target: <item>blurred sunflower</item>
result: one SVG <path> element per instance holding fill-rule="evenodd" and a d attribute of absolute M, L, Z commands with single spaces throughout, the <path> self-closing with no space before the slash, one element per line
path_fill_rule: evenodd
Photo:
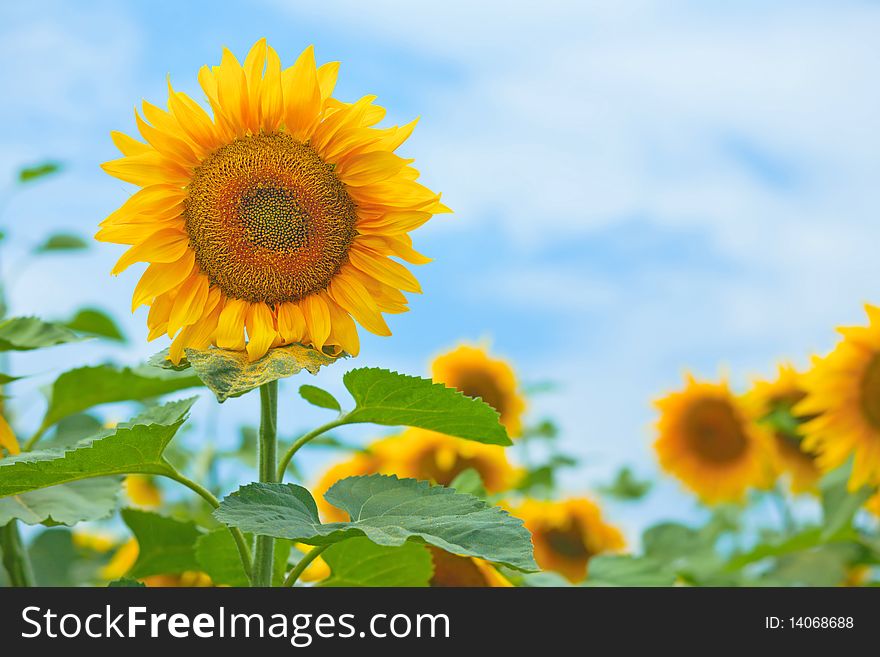
<path fill-rule="evenodd" d="M 805 433 L 804 447 L 817 453 L 817 464 L 824 471 L 833 469 L 853 458 L 852 472 L 847 486 L 852 492 L 864 485 L 880 484 L 880 308 L 866 304 L 869 326 L 843 327 L 838 329 L 843 338 L 829 355 L 823 358 L 813 357 L 813 368 L 804 376 L 804 385 L 807 395 L 794 409 L 798 414 L 816 416 L 802 426 Z"/>
<path fill-rule="evenodd" d="M 165 334 L 173 338 L 170 357 L 178 363 L 186 346 L 201 349 L 213 344 L 226 349 L 247 350 L 250 361 L 262 357 L 272 346 L 293 343 L 357 355 L 360 341 L 352 317 L 371 333 L 391 335 L 382 314 L 407 311 L 405 292 L 420 292 L 419 284 L 408 270 L 390 256 L 418 265 L 430 260 L 413 250 L 409 232 L 428 221 L 434 213 L 449 212 L 435 193 L 417 182 L 418 172 L 394 152 L 410 135 L 416 123 L 384 129 L 374 127 L 386 114 L 369 95 L 350 105 L 332 98 L 339 63 L 316 66 L 312 47 L 307 48 L 292 67 L 282 70 L 278 54 L 262 39 L 253 46 L 242 66 L 226 48 L 219 66 L 201 68 L 198 79 L 213 112 L 212 118 L 191 97 L 170 87 L 167 111 L 144 101 L 143 116 L 134 115 L 143 142 L 117 132 L 111 136 L 124 157 L 103 164 L 105 172 L 143 188 L 101 223 L 96 239 L 131 246 L 112 269 L 115 275 L 137 262 L 149 263 L 134 292 L 133 309 L 148 304 L 149 340 Z"/>
<path fill-rule="evenodd" d="M 732 395 L 726 382 L 717 383 L 699 382 L 687 374 L 685 390 L 672 393 L 654 403 L 661 414 L 656 426 L 659 436 L 654 445 L 661 466 L 668 472 L 677 477 L 706 503 L 740 500 L 750 486 L 762 487 L 771 483 L 774 458 L 773 436 L 764 427 L 748 421 L 748 413 L 743 403 Z"/>
<path fill-rule="evenodd" d="M 100 575 L 104 579 L 110 581 L 116 580 L 126 576 L 137 560 L 139 552 L 139 546 L 136 539 L 131 538 L 119 547 L 101 571 Z M 149 587 L 208 587 L 213 586 L 211 579 L 206 573 L 195 571 L 187 571 L 180 573 L 159 574 L 145 577 L 140 580 Z"/>
<path fill-rule="evenodd" d="M 456 555 L 433 546 L 427 546 L 431 554 L 434 570 L 430 583 L 430 587 L 513 587 L 512 583 L 506 578 L 490 563 L 482 559 Z"/>
<path fill-rule="evenodd" d="M 778 469 L 790 475 L 792 492 L 798 493 L 813 490 L 820 476 L 820 471 L 815 462 L 816 454 L 804 449 L 801 424 L 811 418 L 796 415 L 793 410 L 795 405 L 806 396 L 801 380 L 801 375 L 789 364 L 779 364 L 776 378 L 771 381 L 755 380 L 751 389 L 743 398 L 751 416 L 774 434 Z"/>
<path fill-rule="evenodd" d="M 20 453 L 20 447 L 14 432 L 2 414 L 0 414 L 0 448 L 4 449 L 8 455 L 13 456 Z M 4 453 L 0 450 L 0 457 L 1 459 Z"/>
<path fill-rule="evenodd" d="M 149 509 L 157 508 L 161 505 L 162 501 L 161 493 L 153 478 L 147 475 L 127 475 L 123 483 L 127 495 L 132 504 L 138 507 Z"/>
<path fill-rule="evenodd" d="M 487 491 L 491 493 L 503 492 L 514 486 L 522 475 L 521 471 L 509 462 L 503 447 L 478 443 L 422 429 L 408 428 L 400 434 L 375 441 L 367 446 L 368 453 L 359 453 L 341 462 L 334 464 L 323 473 L 313 488 L 317 505 L 324 521 L 348 521 L 348 515 L 324 501 L 323 494 L 337 481 L 346 477 L 371 474 L 395 474 L 402 478 L 413 478 L 430 481 L 437 484 L 448 485 L 461 473 L 472 468 L 479 474 Z"/>
<path fill-rule="evenodd" d="M 396 474 L 403 479 L 409 477 L 449 486 L 460 473 L 472 468 L 479 474 L 488 493 L 504 492 L 514 486 L 522 475 L 521 471 L 510 463 L 503 447 L 495 445 L 488 445 L 418 428 L 410 428 L 397 435 L 370 444 L 369 449 L 377 460 L 379 474 Z"/>
<path fill-rule="evenodd" d="M 467 396 L 481 399 L 497 411 L 510 436 L 515 437 L 522 432 L 522 417 L 526 407 L 525 397 L 520 393 L 515 372 L 508 362 L 491 356 L 484 347 L 478 346 L 462 345 L 437 357 L 431 365 L 433 380 L 457 389 Z"/>
<path fill-rule="evenodd" d="M 532 533 L 535 559 L 542 569 L 557 572 L 573 583 L 581 581 L 586 577 L 589 559 L 598 554 L 621 551 L 625 546 L 624 536 L 617 528 L 603 521 L 599 507 L 590 500 L 580 497 L 557 502 L 526 499 L 519 507 L 511 509 L 511 514 L 523 520 L 526 528 Z"/>

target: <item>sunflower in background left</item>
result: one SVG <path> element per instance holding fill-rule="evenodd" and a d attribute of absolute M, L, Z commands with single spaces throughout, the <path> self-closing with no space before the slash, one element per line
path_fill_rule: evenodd
<path fill-rule="evenodd" d="M 523 520 L 526 528 L 531 532 L 535 559 L 542 570 L 557 572 L 573 583 L 581 582 L 587 575 L 589 561 L 596 555 L 622 551 L 626 544 L 622 532 L 617 528 L 605 522 L 599 506 L 587 498 L 572 498 L 560 501 L 525 500 L 517 507 L 510 509 L 510 514 Z"/>
<path fill-rule="evenodd" d="M 142 116 L 134 115 L 143 142 L 117 132 L 112 138 L 124 157 L 103 164 L 105 172 L 142 188 L 102 223 L 96 239 L 130 246 L 112 270 L 115 275 L 137 262 L 149 263 L 134 291 L 132 309 L 148 304 L 149 340 L 166 334 L 173 339 L 169 356 L 176 364 L 187 347 L 203 349 L 213 344 L 231 350 L 247 350 L 250 361 L 258 359 L 274 346 L 298 342 L 334 354 L 360 352 L 356 321 L 373 334 L 391 335 L 382 314 L 407 311 L 405 292 L 420 293 L 420 285 L 406 267 L 391 257 L 417 265 L 430 261 L 413 249 L 409 232 L 427 222 L 433 214 L 448 211 L 438 195 L 417 182 L 420 173 L 394 152 L 410 135 L 416 123 L 382 129 L 374 127 L 386 114 L 369 95 L 350 105 L 332 98 L 339 63 L 316 65 L 312 47 L 306 49 L 291 68 L 282 69 L 278 54 L 262 40 L 255 44 L 242 65 L 225 49 L 219 66 L 201 68 L 198 78 L 212 111 L 212 116 L 189 96 L 170 87 L 167 110 L 144 101 Z"/>
<path fill-rule="evenodd" d="M 756 380 L 749 391 L 743 396 L 743 400 L 752 418 L 772 432 L 775 440 L 777 462 L 780 472 L 789 474 L 792 493 L 800 493 L 814 490 L 821 473 L 816 463 L 816 454 L 805 449 L 803 442 L 802 424 L 812 418 L 796 414 L 793 409 L 806 395 L 801 376 L 791 364 L 783 363 L 778 366 L 777 376 L 772 380 Z"/>
<path fill-rule="evenodd" d="M 773 437 L 766 428 L 749 421 L 748 410 L 741 400 L 732 394 L 726 381 L 718 383 L 698 381 L 688 373 L 684 390 L 673 392 L 654 403 L 661 414 L 656 425 L 658 437 L 654 444 L 659 461 L 664 470 L 677 477 L 707 504 L 731 501 L 741 501 L 750 487 L 765 487 L 772 483 L 776 457 Z"/>
<path fill-rule="evenodd" d="M 520 390 L 515 371 L 507 361 L 490 355 L 485 347 L 464 344 L 435 358 L 431 365 L 432 380 L 457 389 L 467 396 L 481 399 L 492 407 L 499 413 L 500 419 L 511 437 L 518 437 L 522 431 L 522 418 L 526 408 L 526 401 Z"/>

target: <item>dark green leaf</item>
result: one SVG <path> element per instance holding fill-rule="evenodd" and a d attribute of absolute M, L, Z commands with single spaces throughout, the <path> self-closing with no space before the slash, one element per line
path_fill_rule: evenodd
<path fill-rule="evenodd" d="M 47 161 L 42 163 L 21 168 L 18 173 L 18 178 L 19 182 L 24 183 L 30 182 L 56 173 L 60 171 L 62 167 L 60 163 L 56 161 Z"/>
<path fill-rule="evenodd" d="M 250 583 L 244 570 L 236 544 L 230 533 L 227 529 L 222 528 L 213 530 L 200 536 L 196 542 L 196 557 L 200 569 L 207 574 L 215 585 L 224 585 L 238 587 L 247 587 Z M 276 586 L 283 581 L 287 564 L 290 548 L 289 542 L 283 541 L 275 541 L 275 560 L 273 572 L 273 579 Z M 245 535 L 246 542 L 251 543 L 253 536 Z"/>
<path fill-rule="evenodd" d="M 8 375 L 0 372 L 0 385 L 5 385 L 12 382 L 19 380 L 24 377 L 19 377 Z"/>
<path fill-rule="evenodd" d="M 146 367 L 135 369 L 118 367 L 111 365 L 100 365 L 75 369 L 61 374 L 52 385 L 48 409 L 43 421 L 43 427 L 49 427 L 64 418 L 101 404 L 124 401 L 142 401 L 184 389 L 202 385 L 196 376 Z"/>
<path fill-rule="evenodd" d="M 326 587 L 423 587 L 428 586 L 433 573 L 431 556 L 424 546 L 410 541 L 399 546 L 380 546 L 363 537 L 346 540 L 331 546 L 321 555 L 331 570 L 331 576 L 319 585 Z"/>
<path fill-rule="evenodd" d="M 153 575 L 177 574 L 187 571 L 198 571 L 199 567 L 195 551 L 196 541 L 202 534 L 193 522 L 178 520 L 150 512 L 133 509 L 124 509 L 121 513 L 123 521 L 128 525 L 137 540 L 139 548 L 137 560 L 127 575 L 139 579 Z"/>
<path fill-rule="evenodd" d="M 171 470 L 161 454 L 184 421 L 196 398 L 192 398 L 151 408 L 128 423 L 120 425 L 114 430 L 105 430 L 76 444 L 71 448 L 54 448 L 25 453 L 0 460 L 0 497 L 19 494 L 33 490 L 94 477 L 132 473 L 155 474 L 166 474 Z"/>
<path fill-rule="evenodd" d="M 459 555 L 479 557 L 526 571 L 538 570 L 533 560 L 530 535 L 519 520 L 471 495 L 459 494 L 450 489 L 411 479 L 399 479 L 394 476 L 371 475 L 343 479 L 332 486 L 324 496 L 329 503 L 349 513 L 352 521 L 323 524 L 319 520 L 316 505 L 307 489 L 291 484 L 251 484 L 225 498 L 213 515 L 221 522 L 255 534 L 273 536 L 316 545 L 332 544 L 355 536 L 365 536 L 379 545 L 398 546 L 409 540 L 423 541 Z"/>
<path fill-rule="evenodd" d="M 146 586 L 143 582 L 130 578 L 125 577 L 113 581 L 108 584 L 108 588 L 143 588 Z"/>
<path fill-rule="evenodd" d="M 613 482 L 606 486 L 601 488 L 600 491 L 605 494 L 618 499 L 630 501 L 640 499 L 646 495 L 652 486 L 651 482 L 646 480 L 638 480 L 629 467 L 623 467 L 618 472 Z"/>
<path fill-rule="evenodd" d="M 41 244 L 34 249 L 34 252 L 38 254 L 57 251 L 71 251 L 88 249 L 89 245 L 84 239 L 77 235 L 65 233 L 58 233 L 50 236 Z"/>
<path fill-rule="evenodd" d="M 492 407 L 480 400 L 468 397 L 455 390 L 422 378 L 405 375 L 379 368 L 360 368 L 347 372 L 343 378 L 344 384 L 355 399 L 356 408 L 345 416 L 348 423 L 371 423 L 388 426 L 406 426 L 417 427 L 483 443 L 505 445 L 512 444 L 504 428 L 500 423 L 498 414 Z"/>
<path fill-rule="evenodd" d="M 0 321 L 0 351 L 25 351 L 79 341 L 83 339 L 68 328 L 60 324 L 43 321 L 34 317 L 16 317 Z"/>
<path fill-rule="evenodd" d="M 30 525 L 47 522 L 58 524 L 72 525 L 78 522 L 98 520 L 109 516 L 115 509 L 122 482 L 117 478 L 104 477 L 73 482 L 0 498 L 0 526 L 12 519 L 18 519 Z"/>
<path fill-rule="evenodd" d="M 113 319 L 104 312 L 94 308 L 84 308 L 79 310 L 73 318 L 65 324 L 67 327 L 76 331 L 120 342 L 126 342 L 125 337 Z"/>
<path fill-rule="evenodd" d="M 593 587 L 598 586 L 670 586 L 675 582 L 676 574 L 661 560 L 649 558 L 642 558 L 625 555 L 601 555 L 592 558 L 589 563 L 589 569 L 588 576 L 583 586 Z"/>
<path fill-rule="evenodd" d="M 299 393 L 302 398 L 314 406 L 332 410 L 341 411 L 341 407 L 339 403 L 332 394 L 316 386 L 306 384 L 299 387 Z"/>

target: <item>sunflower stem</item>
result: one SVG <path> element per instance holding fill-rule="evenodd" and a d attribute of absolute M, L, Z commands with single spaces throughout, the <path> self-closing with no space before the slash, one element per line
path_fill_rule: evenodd
<path fill-rule="evenodd" d="M 261 410 L 261 418 L 259 436 L 259 481 L 265 483 L 272 483 L 276 481 L 277 441 L 277 420 L 278 384 L 277 380 L 263 384 L 260 388 Z M 257 536 L 255 547 L 252 587 L 270 587 L 272 583 L 272 574 L 274 558 L 274 538 L 267 536 Z"/>
<path fill-rule="evenodd" d="M 32 567 L 28 553 L 22 541 L 17 520 L 12 520 L 0 529 L 0 545 L 3 555 L 3 564 L 8 574 L 10 583 L 14 587 L 31 587 L 36 586 Z"/>
<path fill-rule="evenodd" d="M 315 547 L 302 557 L 295 567 L 290 572 L 283 582 L 283 586 L 288 587 L 293 587 L 299 578 L 306 569 L 329 545 L 323 545 Z"/>

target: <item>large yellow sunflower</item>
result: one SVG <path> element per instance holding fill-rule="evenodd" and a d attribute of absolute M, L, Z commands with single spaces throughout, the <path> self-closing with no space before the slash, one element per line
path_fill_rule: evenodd
<path fill-rule="evenodd" d="M 462 345 L 437 357 L 432 364 L 432 380 L 457 389 L 467 396 L 480 398 L 497 411 L 510 436 L 515 437 L 522 432 L 522 417 L 526 407 L 526 400 L 519 390 L 516 376 L 512 367 L 504 360 L 490 356 L 486 349 L 480 346 Z"/>
<path fill-rule="evenodd" d="M 145 101 L 136 121 L 143 142 L 117 132 L 111 136 L 124 157 L 102 165 L 109 174 L 143 188 L 102 222 L 97 240 L 131 245 L 112 270 L 115 275 L 137 262 L 149 263 L 134 292 L 133 309 L 148 304 L 149 340 L 165 334 L 173 338 L 170 357 L 177 363 L 186 347 L 203 349 L 210 345 L 247 352 L 254 361 L 274 346 L 298 342 L 331 352 L 359 353 L 359 337 L 352 317 L 371 333 L 391 334 L 382 314 L 407 311 L 407 301 L 401 291 L 420 292 L 419 284 L 409 271 L 392 256 L 417 265 L 430 261 L 413 249 L 409 233 L 437 213 L 448 211 L 438 195 L 417 182 L 418 172 L 394 152 L 410 135 L 416 123 L 382 129 L 374 127 L 386 114 L 369 95 L 350 105 L 332 98 L 339 63 L 316 66 L 312 46 L 306 49 L 291 68 L 282 69 L 278 54 L 261 39 L 255 44 L 242 65 L 225 49 L 219 66 L 201 68 L 198 78 L 213 114 L 170 85 L 167 111 Z"/>
<path fill-rule="evenodd" d="M 880 308 L 866 304 L 869 326 L 845 327 L 838 329 L 843 338 L 829 355 L 823 358 L 814 357 L 812 369 L 803 377 L 807 397 L 794 408 L 800 414 L 817 416 L 803 425 L 805 448 L 817 453 L 817 463 L 822 470 L 826 471 L 842 465 L 852 457 L 853 463 L 848 486 L 853 491 L 864 485 L 880 484 Z"/>
<path fill-rule="evenodd" d="M 792 492 L 798 493 L 813 490 L 820 476 L 820 471 L 815 461 L 816 455 L 804 448 L 801 424 L 811 418 L 797 416 L 793 410 L 794 406 L 806 396 L 802 382 L 802 376 L 788 363 L 779 364 L 776 378 L 772 381 L 756 380 L 752 387 L 743 399 L 752 417 L 756 421 L 765 425 L 773 434 L 775 441 L 778 470 L 789 475 Z"/>
<path fill-rule="evenodd" d="M 767 429 L 750 421 L 746 406 L 731 393 L 727 383 L 699 382 L 688 374 L 684 390 L 671 393 L 655 403 L 661 414 L 656 426 L 659 436 L 654 445 L 661 466 L 668 472 L 677 477 L 706 503 L 741 500 L 749 486 L 763 487 L 771 483 L 775 459 L 773 438 Z"/>
<path fill-rule="evenodd" d="M 598 554 L 621 551 L 625 546 L 625 540 L 620 530 L 604 521 L 599 507 L 593 502 L 584 498 L 575 498 L 556 502 L 527 499 L 518 507 L 511 510 L 511 514 L 523 520 L 526 528 L 532 533 L 535 560 L 542 569 L 559 573 L 573 583 L 581 581 L 586 577 L 589 559 Z"/>

